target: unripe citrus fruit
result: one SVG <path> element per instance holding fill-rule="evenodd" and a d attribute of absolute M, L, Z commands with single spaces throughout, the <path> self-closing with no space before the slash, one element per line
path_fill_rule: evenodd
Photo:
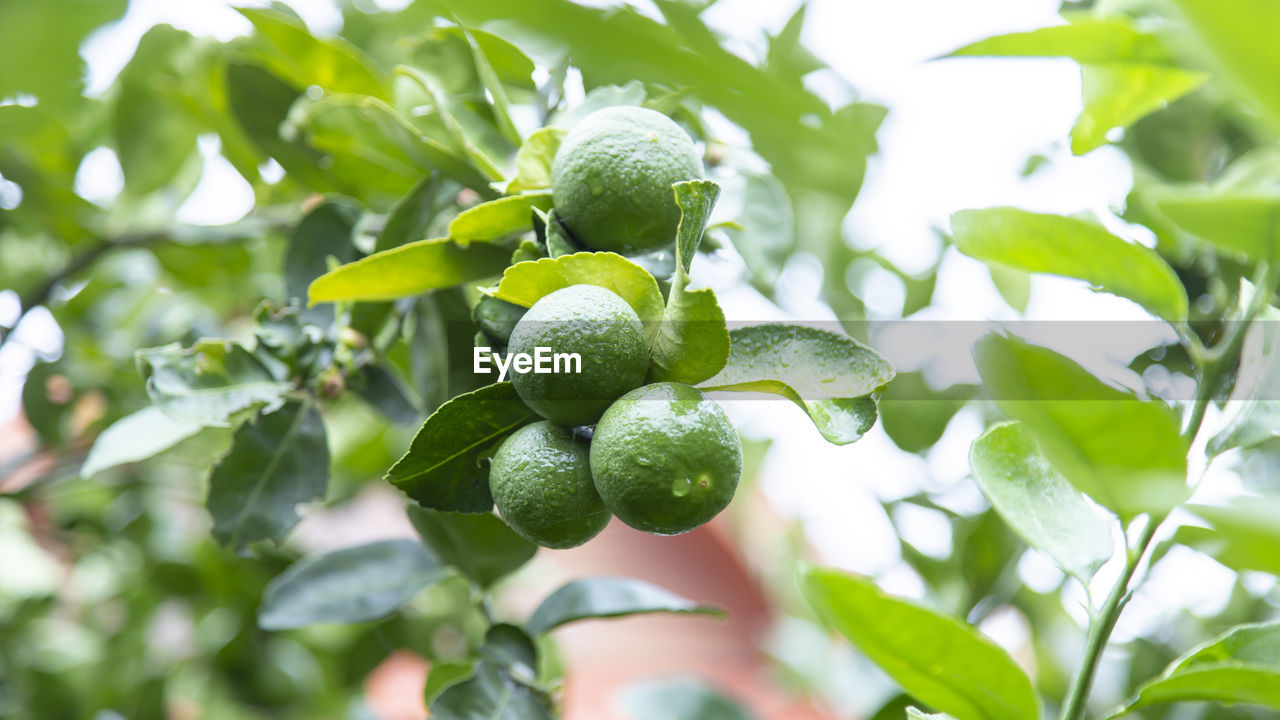
<path fill-rule="evenodd" d="M 626 253 L 645 252 L 672 244 L 681 215 L 674 198 L 673 183 L 701 178 L 705 170 L 691 138 L 674 122 L 662 113 L 638 107 L 625 106 L 601 109 L 587 116 L 566 135 L 554 157 L 551 172 L 554 207 L 563 225 L 582 244 L 593 249 Z"/>
<path fill-rule="evenodd" d="M 493 457 L 490 472 L 490 490 L 496 505 L 504 520 L 520 535 L 532 542 L 549 548 L 566 548 L 580 545 L 598 534 L 607 524 L 610 517 L 594 487 L 589 468 L 588 443 L 574 437 L 570 429 L 544 420 L 521 428 L 506 439 Z"/>
<path fill-rule="evenodd" d="M 624 395 L 607 410 L 596 426 L 590 452 L 590 463 L 595 485 L 607 509 L 631 527 L 657 534 L 678 534 L 694 529 L 719 513 L 732 499 L 741 475 L 742 455 L 740 438 L 722 408 L 700 391 L 688 385 L 664 382 L 647 385 Z"/>
<path fill-rule="evenodd" d="M 527 311 L 512 331 L 508 345 L 508 352 L 534 356 L 538 348 L 547 348 L 551 354 L 578 355 L 578 362 L 565 358 L 558 372 L 523 372 L 514 374 L 512 380 L 517 394 L 533 410 L 545 418 L 563 425 L 576 426 L 594 423 L 614 400 L 643 383 L 647 369 L 644 328 L 635 311 L 615 293 L 599 286 L 583 284 L 560 289 L 541 298 Z M 567 368 L 581 372 L 566 372 Z"/>

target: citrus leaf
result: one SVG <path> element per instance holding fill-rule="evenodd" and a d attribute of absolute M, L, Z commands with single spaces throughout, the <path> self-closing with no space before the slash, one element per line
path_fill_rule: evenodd
<path fill-rule="evenodd" d="M 553 720 L 549 702 L 543 694 L 512 677 L 495 663 L 482 660 L 476 663 L 474 674 L 467 680 L 444 689 L 430 706 L 430 717 L 434 720 Z"/>
<path fill-rule="evenodd" d="M 1184 507 L 1208 523 L 1211 527 L 1180 526 L 1173 539 L 1183 544 L 1205 553 L 1232 569 L 1239 571 L 1258 571 L 1280 576 L 1280 555 L 1275 551 L 1280 545 L 1280 526 L 1275 519 L 1280 516 L 1280 501 L 1272 497 L 1244 497 L 1234 499 L 1227 505 L 1188 504 Z"/>
<path fill-rule="evenodd" d="M 930 449 L 942 436 L 950 420 L 975 394 L 977 389 L 975 385 L 960 384 L 935 392 L 926 383 L 921 372 L 899 373 L 886 387 L 877 405 L 883 428 L 896 445 L 904 451 L 918 453 Z"/>
<path fill-rule="evenodd" d="M 551 166 L 556 152 L 566 132 L 563 128 L 545 127 L 530 134 L 521 145 L 516 154 L 515 165 L 516 173 L 505 188 L 508 195 L 535 190 L 549 189 L 551 185 Z"/>
<path fill-rule="evenodd" d="M 534 556 L 537 547 L 514 532 L 503 520 L 492 514 L 464 514 L 440 512 L 419 506 L 409 506 L 409 517 L 417 532 L 441 561 L 457 569 L 482 587 L 486 587 L 521 567 Z"/>
<path fill-rule="evenodd" d="M 447 689 L 470 679 L 475 675 L 477 660 L 467 660 L 458 662 L 440 663 L 435 663 L 431 666 L 424 689 L 424 699 L 429 706 Z"/>
<path fill-rule="evenodd" d="M 657 323 L 662 317 L 664 304 L 657 282 L 649 272 L 620 255 L 608 252 L 581 252 L 512 265 L 505 271 L 494 296 L 527 308 L 549 293 L 576 284 L 591 284 L 606 288 L 618 295 L 633 308 L 651 335 L 657 330 Z"/>
<path fill-rule="evenodd" d="M 228 427 L 233 414 L 257 404 L 275 404 L 293 385 L 276 377 L 244 347 L 226 340 L 203 339 L 187 350 L 177 343 L 137 351 L 136 357 L 140 372 L 145 379 L 147 392 L 153 403 L 166 415 L 179 423 L 221 427 Z"/>
<path fill-rule="evenodd" d="M 1149 113 L 1158 109 L 1196 89 L 1208 79 L 1208 74 L 1163 66 L 1120 63 L 1086 64 L 1082 66 L 1083 110 L 1070 132 L 1072 153 L 1082 155 L 1108 143 L 1107 134 L 1113 129 L 1127 127 Z"/>
<path fill-rule="evenodd" d="M 444 90 L 430 75 L 414 67 L 401 65 L 396 68 L 396 72 L 415 81 L 429 94 L 435 106 L 439 119 L 452 137 L 456 147 L 462 150 L 474 166 L 490 180 L 494 181 L 502 179 L 501 160 L 509 154 L 512 147 L 499 133 L 491 121 L 484 117 L 460 97 Z"/>
<path fill-rule="evenodd" d="M 533 226 L 532 214 L 535 207 L 545 212 L 551 208 L 551 196 L 547 193 L 530 193 L 523 195 L 509 196 L 483 203 L 464 210 L 451 221 L 448 228 L 448 237 L 464 247 L 473 242 L 497 240 L 511 234 L 531 230 Z"/>
<path fill-rule="evenodd" d="M 329 477 L 329 451 L 323 422 L 313 405 L 290 400 L 277 410 L 261 414 L 255 421 L 245 423 L 234 433 L 231 450 L 214 468 L 209 480 L 209 492 L 206 504 L 213 518 L 213 535 L 222 544 L 239 551 L 255 541 L 269 539 L 278 544 L 300 519 L 297 510 L 299 504 L 324 499 Z"/>
<path fill-rule="evenodd" d="M 395 539 L 346 548 L 297 561 L 268 584 L 258 611 L 258 625 L 265 630 L 285 630 L 321 623 L 360 623 L 382 618 L 401 608 L 420 591 L 444 577 L 446 573 L 439 563 L 420 543 L 411 540 Z"/>
<path fill-rule="evenodd" d="M 203 428 L 199 424 L 175 420 L 154 406 L 148 406 L 114 422 L 98 435 L 81 468 L 81 476 L 87 478 L 109 468 L 146 459 L 159 453 L 194 435 Z"/>
<path fill-rule="evenodd" d="M 761 324 L 730 330 L 730 352 L 725 368 L 700 386 L 704 391 L 758 392 L 776 394 L 791 400 L 805 411 L 828 441 L 838 445 L 854 442 L 872 426 L 876 415 L 875 402 L 868 396 L 880 389 L 894 377 L 893 367 L 875 351 L 844 335 L 815 327 L 781 324 Z"/>
<path fill-rule="evenodd" d="M 1252 448 L 1280 436 L 1280 365 L 1274 360 L 1280 352 L 1280 311 L 1267 306 L 1259 315 L 1258 320 L 1247 329 L 1235 380 L 1227 407 L 1235 409 L 1219 432 L 1212 437 L 1207 446 L 1207 451 L 1212 457 L 1234 448 Z"/>
<path fill-rule="evenodd" d="M 668 381 L 695 384 L 713 377 L 725 366 L 730 352 L 730 340 L 723 313 L 711 288 L 687 290 L 689 268 L 702 238 L 706 223 L 720 191 L 718 184 L 708 180 L 679 182 L 673 185 L 681 216 L 676 235 L 676 269 L 662 317 L 650 349 L 649 366 L 649 382 Z"/>
<path fill-rule="evenodd" d="M 992 426 L 974 441 L 970 455 L 970 462 L 975 480 L 998 513 L 1028 544 L 1046 554 L 1061 568 L 1087 585 L 1094 574 L 1115 552 L 1111 524 L 1088 505 L 1079 491 L 1057 472 L 1042 455 L 1035 442 L 1019 423 L 1009 422 Z"/>
<path fill-rule="evenodd" d="M 1117 717 L 1147 706 L 1163 703 L 1190 701 L 1212 701 L 1227 704 L 1245 703 L 1280 709 L 1280 621 L 1234 627 L 1219 637 L 1194 649 L 1171 663 L 1161 676 L 1143 685 L 1129 703 L 1109 717 Z"/>
<path fill-rule="evenodd" d="M 990 334 L 975 345 L 975 359 L 988 393 L 1006 415 L 1023 423 L 1053 467 L 1077 488 L 1127 521 L 1142 512 L 1164 513 L 1187 498 L 1190 492 L 1186 482 L 1188 444 L 1181 436 L 1178 417 L 1172 409 L 1156 401 L 1145 401 L 1127 392 L 1108 386 L 1071 360 L 1045 348 L 1033 346 L 1015 338 Z"/>
<path fill-rule="evenodd" d="M 527 626 L 529 632 L 538 635 L 570 622 L 587 619 L 613 618 L 645 613 L 691 613 L 725 617 L 724 611 L 712 606 L 702 605 L 674 594 L 660 587 L 637 579 L 601 577 L 576 580 L 563 585 L 544 600 L 531 616 Z"/>
<path fill-rule="evenodd" d="M 521 402 L 510 382 L 494 383 L 455 397 L 442 405 L 428 418 L 415 436 L 408 451 L 387 473 L 386 478 L 419 504 L 439 511 L 478 513 L 488 512 L 493 507 L 488 485 L 488 467 L 482 458 L 508 435 L 538 417 Z"/>
<path fill-rule="evenodd" d="M 1232 255 L 1254 261 L 1268 261 L 1280 254 L 1280 193 L 1246 188 L 1199 190 L 1171 193 L 1157 200 L 1160 211 L 1180 227 Z"/>
<path fill-rule="evenodd" d="M 1280 26 L 1280 7 L 1267 0 L 1174 0 L 1187 17 L 1190 29 L 1200 36 L 1229 76 L 1270 118 L 1273 129 L 1280 130 L 1280 91 L 1274 79 L 1280 75 L 1280 53 L 1276 49 L 1271 30 Z"/>
<path fill-rule="evenodd" d="M 1083 19 L 1068 24 L 990 37 L 954 50 L 948 57 L 1067 57 L 1082 63 L 1103 63 L 1124 61 L 1156 64 L 1170 61 L 1170 55 L 1156 35 L 1137 30 L 1126 20 L 1119 18 Z"/>
<path fill-rule="evenodd" d="M 1040 709 L 1030 680 L 1004 650 L 965 622 L 883 593 L 872 581 L 833 570 L 813 568 L 803 574 L 804 593 L 821 618 L 853 643 L 913 697 L 960 720 L 1026 720 L 1040 717 Z"/>
<path fill-rule="evenodd" d="M 953 716 L 943 713 L 926 713 L 914 707 L 907 707 L 906 712 L 907 720 L 956 720 Z"/>
<path fill-rule="evenodd" d="M 390 98 L 388 80 L 374 62 L 357 47 L 339 38 L 322 39 L 311 34 L 301 22 L 275 10 L 240 7 L 236 9 L 250 21 L 266 44 L 264 58 L 275 73 L 296 86 L 305 88 L 314 85 L 334 93 L 348 93 L 371 96 L 386 100 Z"/>
<path fill-rule="evenodd" d="M 445 237 L 418 241 L 380 252 L 337 268 L 317 278 L 308 288 L 309 304 L 314 305 L 322 302 L 388 300 L 416 295 L 432 290 L 478 280 L 495 275 L 507 266 L 511 251 L 508 247 L 487 243 L 463 247 Z"/>
<path fill-rule="evenodd" d="M 954 240 L 959 251 L 977 259 L 1035 273 L 1045 273 L 1084 280 L 1098 289 L 1133 300 L 1158 317 L 1168 320 L 1181 320 L 1187 317 L 1188 303 L 1186 292 L 1174 271 L 1155 251 L 1119 238 L 1094 223 L 1057 215 L 1033 213 L 1014 208 L 1002 207 L 958 212 L 951 217 Z"/>

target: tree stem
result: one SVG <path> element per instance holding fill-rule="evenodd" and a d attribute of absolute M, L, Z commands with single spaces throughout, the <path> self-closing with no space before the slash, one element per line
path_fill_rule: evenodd
<path fill-rule="evenodd" d="M 1131 595 L 1130 584 L 1164 517 L 1149 517 L 1146 525 L 1132 548 L 1127 550 L 1125 567 L 1102 606 L 1091 620 L 1087 638 L 1084 658 L 1074 678 L 1060 714 L 1060 720 L 1082 720 L 1098 664 L 1121 612 Z M 1263 263 L 1255 279 L 1255 295 L 1225 340 L 1204 355 L 1195 401 L 1183 436 L 1190 445 L 1194 441 L 1201 428 L 1207 409 L 1225 373 L 1236 365 L 1249 326 L 1257 315 L 1268 303 L 1277 284 L 1277 272 Z"/>

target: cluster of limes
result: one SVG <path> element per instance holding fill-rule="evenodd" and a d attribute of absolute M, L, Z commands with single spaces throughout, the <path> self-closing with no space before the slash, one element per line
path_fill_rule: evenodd
<path fill-rule="evenodd" d="M 580 372 L 515 373 L 511 379 L 520 398 L 545 420 L 523 427 L 507 438 L 492 456 L 489 488 L 505 521 L 525 538 L 546 547 L 565 548 L 582 544 L 602 531 L 612 514 L 636 529 L 659 534 L 684 533 L 710 520 L 731 501 L 741 476 L 741 440 L 721 407 L 693 386 L 669 382 L 645 383 L 648 366 L 646 332 L 638 315 L 620 296 L 600 286 L 579 283 L 545 295 L 512 325 L 488 308 L 480 324 L 505 337 L 508 352 L 534 354 L 539 347 L 580 358 Z M 592 249 L 632 253 L 671 245 L 680 217 L 671 184 L 702 176 L 702 163 L 688 135 L 666 116 L 650 110 L 628 107 L 602 110 L 589 115 L 566 136 L 552 164 L 553 196 L 557 216 L 576 241 Z"/>

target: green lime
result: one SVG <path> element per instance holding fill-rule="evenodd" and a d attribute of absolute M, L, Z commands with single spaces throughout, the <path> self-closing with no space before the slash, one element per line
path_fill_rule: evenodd
<path fill-rule="evenodd" d="M 551 176 L 555 211 L 565 228 L 582 244 L 593 249 L 623 253 L 637 253 L 661 248 L 673 243 L 681 214 L 671 184 L 704 177 L 703 163 L 690 137 L 674 122 L 660 112 L 632 106 L 604 108 L 587 116 L 566 135 L 553 160 Z"/>
<path fill-rule="evenodd" d="M 615 399 L 643 383 L 647 370 L 645 331 L 637 314 L 621 297 L 601 286 L 582 284 L 560 289 L 541 298 L 527 311 L 511 333 L 508 349 L 513 365 L 512 381 L 518 396 L 533 410 L 545 418 L 563 425 L 574 426 L 593 424 Z M 517 373 L 519 355 L 527 356 L 537 363 Z"/>
<path fill-rule="evenodd" d="M 624 395 L 607 410 L 595 428 L 589 456 L 594 483 L 607 509 L 631 527 L 653 533 L 672 535 L 687 532 L 707 522 L 730 503 L 741 476 L 742 456 L 740 438 L 722 408 L 700 391 L 688 385 L 664 382 L 647 385 Z"/>
<path fill-rule="evenodd" d="M 574 437 L 571 429 L 542 420 L 519 429 L 504 441 L 492 459 L 489 482 L 493 499 L 504 520 L 521 536 L 539 545 L 552 548 L 566 548 L 581 545 L 599 533 L 607 525 L 610 516 L 594 487 L 590 472 L 588 443 Z"/>

